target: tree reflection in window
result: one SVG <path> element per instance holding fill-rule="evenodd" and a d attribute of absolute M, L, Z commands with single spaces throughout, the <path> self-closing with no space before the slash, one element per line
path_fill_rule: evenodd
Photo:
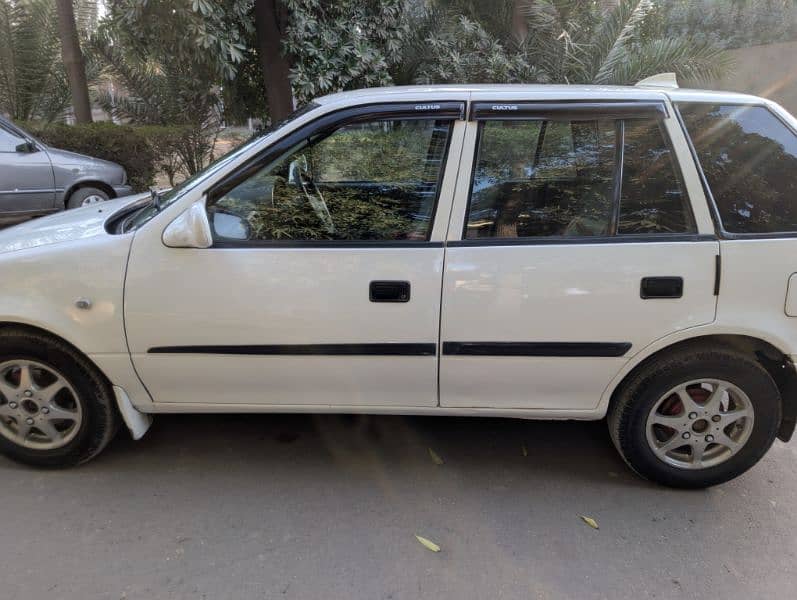
<path fill-rule="evenodd" d="M 678 108 L 684 120 L 726 231 L 737 233 L 797 232 L 797 138 L 791 130 L 764 106 L 724 105 L 705 103 L 679 103 Z"/>
<path fill-rule="evenodd" d="M 417 120 L 386 120 L 350 124 L 304 141 L 211 204 L 208 210 L 217 237 L 252 240 L 335 241 L 417 241 L 429 239 L 441 172 L 444 164 L 451 121 Z"/>

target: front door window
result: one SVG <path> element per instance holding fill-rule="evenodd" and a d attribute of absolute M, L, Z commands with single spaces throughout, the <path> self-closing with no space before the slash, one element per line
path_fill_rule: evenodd
<path fill-rule="evenodd" d="M 423 241 L 429 239 L 451 122 L 426 119 L 397 119 L 348 124 L 332 131 L 306 139 L 214 201 L 209 202 L 209 215 L 216 238 L 249 241 Z"/>

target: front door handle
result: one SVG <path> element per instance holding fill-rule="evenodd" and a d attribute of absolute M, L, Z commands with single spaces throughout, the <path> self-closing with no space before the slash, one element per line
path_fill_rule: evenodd
<path fill-rule="evenodd" d="M 404 303 L 409 302 L 411 286 L 409 281 L 386 281 L 371 281 L 369 287 L 369 298 L 371 302 L 393 302 Z"/>
<path fill-rule="evenodd" d="M 640 294 L 640 298 L 645 299 L 680 298 L 683 296 L 683 277 L 678 277 L 669 276 L 665 277 L 646 277 L 641 279 Z"/>

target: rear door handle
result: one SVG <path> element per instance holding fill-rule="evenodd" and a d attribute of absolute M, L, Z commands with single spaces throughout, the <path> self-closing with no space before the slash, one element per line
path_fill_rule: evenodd
<path fill-rule="evenodd" d="M 410 301 L 411 289 L 410 281 L 386 281 L 371 281 L 369 287 L 369 298 L 371 302 L 392 302 L 405 303 Z"/>
<path fill-rule="evenodd" d="M 640 296 L 643 299 L 680 298 L 683 296 L 683 277 L 678 277 L 669 276 L 667 277 L 646 277 L 641 279 Z"/>

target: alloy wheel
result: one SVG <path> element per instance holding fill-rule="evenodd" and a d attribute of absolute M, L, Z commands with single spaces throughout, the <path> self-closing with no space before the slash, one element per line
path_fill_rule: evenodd
<path fill-rule="evenodd" d="M 65 377 L 52 367 L 33 360 L 12 360 L 0 363 L 0 435 L 23 447 L 39 450 L 50 450 L 63 447 L 75 438 L 83 420 L 83 411 L 74 388 Z"/>
<path fill-rule="evenodd" d="M 650 448 L 659 459 L 672 466 L 684 469 L 703 469 L 718 465 L 728 460 L 742 449 L 750 436 L 754 421 L 754 409 L 749 397 L 738 387 L 729 382 L 715 379 L 702 379 L 687 382 L 672 388 L 655 403 L 647 418 L 646 435 Z"/>

